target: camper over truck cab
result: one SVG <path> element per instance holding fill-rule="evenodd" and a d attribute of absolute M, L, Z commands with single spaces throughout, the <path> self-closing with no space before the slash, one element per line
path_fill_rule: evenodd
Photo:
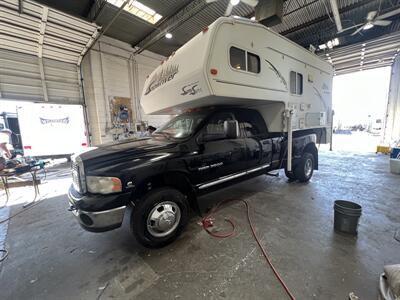
<path fill-rule="evenodd" d="M 90 231 L 106 231 L 120 227 L 125 217 L 130 219 L 130 227 L 137 240 L 145 246 L 154 247 L 164 246 L 177 238 L 189 221 L 189 208 L 198 211 L 198 203 L 204 194 L 235 183 L 276 170 L 283 169 L 290 180 L 309 181 L 318 166 L 318 152 L 316 144 L 329 142 L 331 138 L 331 109 L 332 67 L 318 57 L 276 33 L 257 23 L 246 19 L 220 18 L 161 63 L 146 80 L 141 100 L 144 111 L 149 114 L 174 114 L 178 116 L 153 133 L 152 137 L 105 145 L 77 156 L 73 162 L 73 183 L 69 191 L 70 209 L 82 227 Z"/>

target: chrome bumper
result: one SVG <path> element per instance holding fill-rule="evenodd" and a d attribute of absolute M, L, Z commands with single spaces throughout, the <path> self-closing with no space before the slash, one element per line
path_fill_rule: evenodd
<path fill-rule="evenodd" d="M 124 216 L 126 210 L 126 206 L 122 206 L 106 210 L 92 211 L 87 211 L 77 208 L 76 205 L 77 201 L 81 200 L 73 195 L 70 188 L 68 195 L 70 207 L 69 209 L 73 214 L 77 220 L 80 225 L 86 230 L 94 232 L 101 232 L 111 230 L 120 227 L 122 224 Z"/>
<path fill-rule="evenodd" d="M 89 231 L 99 232 L 111 230 L 120 227 L 123 221 L 124 216 L 126 208 L 126 206 L 116 208 L 102 211 L 94 212 L 89 212 L 77 209 L 71 210 L 73 214 L 76 218 L 81 226 L 85 229 Z"/>

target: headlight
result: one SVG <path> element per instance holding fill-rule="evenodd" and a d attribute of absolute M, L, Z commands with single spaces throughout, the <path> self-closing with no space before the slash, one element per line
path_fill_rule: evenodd
<path fill-rule="evenodd" d="M 119 178 L 115 177 L 111 177 L 91 176 L 87 176 L 86 179 L 87 188 L 90 193 L 110 194 L 111 193 L 121 192 L 122 190 L 122 186 L 121 181 Z"/>
<path fill-rule="evenodd" d="M 85 179 L 84 166 L 82 161 L 80 157 L 78 156 L 77 156 L 73 158 L 72 163 L 72 173 L 73 185 L 76 191 L 80 193 L 86 193 L 86 183 Z"/>

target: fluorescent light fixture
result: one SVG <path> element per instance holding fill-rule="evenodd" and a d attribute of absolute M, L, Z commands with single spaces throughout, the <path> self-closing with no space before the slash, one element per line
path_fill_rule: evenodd
<path fill-rule="evenodd" d="M 239 4 L 240 0 L 230 0 L 230 2 L 232 6 L 237 6 L 235 5 Z"/>
<path fill-rule="evenodd" d="M 167 39 L 171 39 L 172 38 L 172 34 L 168 32 L 168 33 L 165 34 L 165 36 Z"/>
<path fill-rule="evenodd" d="M 124 10 L 152 24 L 154 24 L 158 22 L 162 17 L 163 16 L 159 14 L 155 11 L 147 6 L 136 0 L 131 0 L 124 8 Z M 124 2 L 124 0 L 107 0 L 107 2 L 118 7 L 122 7 L 121 6 Z"/>
<path fill-rule="evenodd" d="M 322 50 L 326 49 L 327 48 L 331 49 L 336 46 L 338 46 L 340 42 L 338 38 L 335 38 L 331 40 L 324 44 L 319 45 L 319 49 Z"/>
<path fill-rule="evenodd" d="M 371 23 L 368 23 L 363 26 L 363 30 L 367 30 L 372 28 L 373 27 L 375 26 Z"/>

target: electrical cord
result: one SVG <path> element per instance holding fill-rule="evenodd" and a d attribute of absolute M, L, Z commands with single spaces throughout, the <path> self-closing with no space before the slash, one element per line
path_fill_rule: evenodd
<path fill-rule="evenodd" d="M 229 218 L 225 218 L 224 220 L 231 225 L 231 230 L 227 232 L 222 233 L 218 233 L 214 232 L 208 228 L 213 227 L 213 220 L 211 217 L 212 214 L 217 211 L 219 207 L 228 202 L 232 201 L 234 200 L 226 200 L 228 201 L 223 201 L 219 203 L 211 209 L 208 215 L 204 217 L 201 221 L 201 224 L 204 230 L 210 235 L 217 238 L 226 238 L 232 236 L 235 232 L 235 226 L 234 222 L 230 219 Z"/>
<path fill-rule="evenodd" d="M 0 249 L 0 253 L 4 253 L 3 254 L 0 258 L 0 262 L 2 262 L 7 258 L 9 253 L 7 249 Z"/>
<path fill-rule="evenodd" d="M 40 201 L 35 202 L 32 204 L 23 209 L 16 213 L 12 215 L 5 219 L 1 220 L 0 219 L 0 224 L 4 223 L 23 213 L 24 212 L 25 212 L 30 209 L 38 205 L 44 201 L 42 200 L 38 200 Z"/>
<path fill-rule="evenodd" d="M 250 216 L 250 204 L 245 200 L 240 199 L 239 201 L 245 205 L 246 209 L 247 220 L 251 230 L 253 237 L 257 243 L 259 248 L 261 251 L 266 261 L 281 285 L 291 300 L 296 300 L 296 299 L 273 264 L 265 248 L 262 246 L 261 241 L 257 235 L 254 225 Z M 229 200 L 223 201 L 216 205 L 210 212 L 207 216 L 202 219 L 201 223 L 205 231 L 209 234 L 214 237 L 220 238 L 224 238 L 232 236 L 235 232 L 235 226 L 233 221 L 229 219 L 225 218 L 225 221 L 232 225 L 232 230 L 221 234 L 212 233 L 209 228 L 213 226 L 211 215 L 223 204 L 230 202 L 235 200 L 230 198 Z"/>

